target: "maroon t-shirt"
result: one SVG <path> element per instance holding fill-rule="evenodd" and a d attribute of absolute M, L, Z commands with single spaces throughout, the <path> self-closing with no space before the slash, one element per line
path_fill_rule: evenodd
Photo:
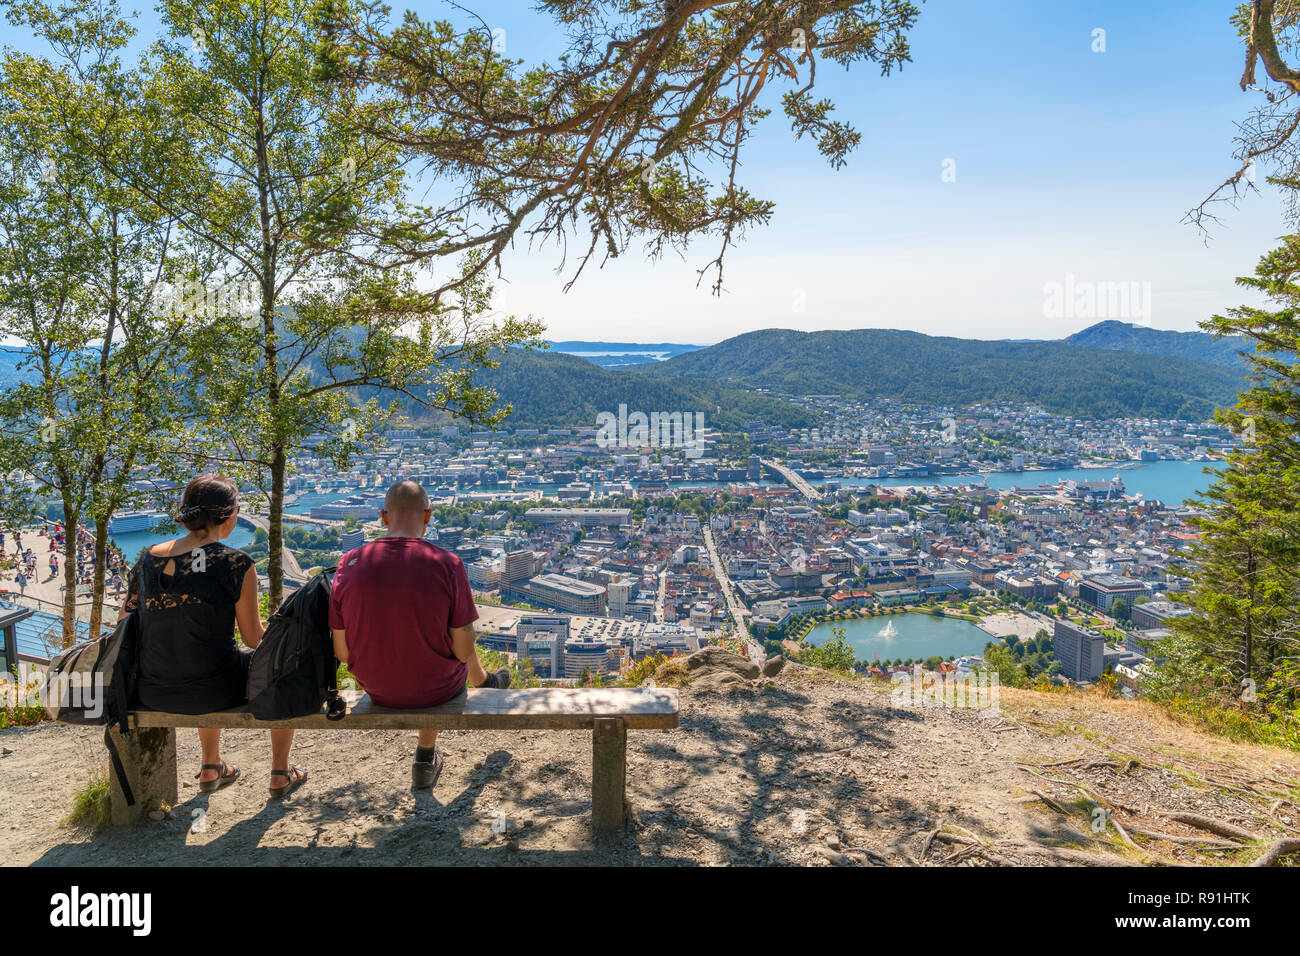
<path fill-rule="evenodd" d="M 452 698 L 465 684 L 468 666 L 455 657 L 449 629 L 468 625 L 479 617 L 462 559 L 420 538 L 386 536 L 343 554 L 333 582 L 330 611 L 330 627 L 345 631 L 349 657 L 348 668 L 376 704 L 394 708 L 420 708 L 433 706 Z"/>

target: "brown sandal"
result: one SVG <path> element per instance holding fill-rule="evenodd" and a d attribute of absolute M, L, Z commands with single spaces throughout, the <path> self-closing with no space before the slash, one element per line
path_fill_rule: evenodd
<path fill-rule="evenodd" d="M 240 770 L 223 762 L 218 764 L 203 764 L 195 779 L 200 781 L 198 785 L 200 791 L 208 793 L 218 790 L 236 781 L 240 776 Z M 205 770 L 216 770 L 219 775 L 217 779 L 209 781 L 200 780 Z"/>
<path fill-rule="evenodd" d="M 292 764 L 288 770 L 271 770 L 272 777 L 279 775 L 289 778 L 289 782 L 286 786 L 279 788 L 270 788 L 270 794 L 272 798 L 283 798 L 306 782 L 308 778 L 308 772 L 302 767 Z"/>

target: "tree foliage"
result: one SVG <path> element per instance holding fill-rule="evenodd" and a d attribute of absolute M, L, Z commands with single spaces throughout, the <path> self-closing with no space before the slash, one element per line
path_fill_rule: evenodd
<path fill-rule="evenodd" d="M 182 330 L 176 317 L 157 312 L 158 286 L 183 269 L 174 243 L 174 222 L 141 203 L 98 163 L 85 131 L 97 129 L 100 148 L 119 151 L 131 135 L 121 105 L 131 84 L 118 56 L 133 32 L 112 8 L 74 2 L 56 12 L 39 3 L 25 3 L 8 10 L 10 22 L 25 25 L 47 41 L 52 57 L 8 51 L 0 68 L 0 276 L 0 336 L 18 343 L 16 376 L 0 394 L 0 463 L 9 477 L 3 496 L 8 520 L 28 521 L 36 500 L 56 496 L 66 527 L 94 524 L 95 563 L 90 625 L 95 634 L 101 618 L 109 519 L 116 510 L 139 502 L 149 493 L 136 482 L 141 468 L 158 484 L 176 476 L 181 376 L 178 370 Z M 63 643 L 73 640 L 78 539 L 70 532 L 64 545 Z"/>
<path fill-rule="evenodd" d="M 1243 442 L 1198 504 L 1204 512 L 1191 520 L 1202 536 L 1191 551 L 1187 568 L 1194 580 L 1188 599 L 1195 613 L 1173 622 L 1174 636 L 1156 646 L 1156 655 L 1163 660 L 1149 685 L 1153 696 L 1172 702 L 1196 701 L 1242 708 L 1261 719 L 1295 722 L 1300 651 L 1300 357 L 1300 280 L 1300 237 L 1288 236 L 1279 248 L 1262 257 L 1254 275 L 1237 280 L 1240 285 L 1265 294 L 1269 307 L 1238 307 L 1204 322 L 1204 327 L 1220 335 L 1244 335 L 1257 345 L 1248 357 L 1251 383 L 1234 408 L 1221 412 L 1218 419 L 1238 433 Z"/>
<path fill-rule="evenodd" d="M 693 237 L 710 235 L 718 239 L 719 253 L 700 273 L 715 269 L 714 289 L 721 290 L 723 255 L 745 228 L 769 221 L 773 205 L 750 194 L 738 181 L 742 147 L 780 86 L 782 109 L 796 138 L 808 137 L 833 168 L 842 165 L 861 137 L 851 126 L 832 117 L 834 104 L 813 94 L 818 65 L 871 63 L 886 76 L 909 59 L 907 36 L 920 12 L 910 0 L 546 0 L 538 5 L 568 32 L 566 48 L 556 59 L 527 67 L 502 52 L 489 24 L 471 13 L 462 27 L 445 20 L 424 22 L 411 12 L 395 24 L 386 5 L 365 0 L 321 0 L 317 10 L 322 35 L 318 75 L 354 105 L 354 122 L 366 136 L 407 147 L 430 169 L 456 185 L 449 200 L 426 211 L 437 237 L 428 245 L 401 244 L 411 259 L 481 249 L 492 265 L 515 239 L 578 243 L 576 277 L 593 257 L 616 257 L 641 238 L 651 256 L 682 247 Z"/>

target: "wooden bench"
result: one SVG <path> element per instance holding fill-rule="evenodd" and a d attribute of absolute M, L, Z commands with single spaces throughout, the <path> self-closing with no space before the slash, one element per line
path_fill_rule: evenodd
<path fill-rule="evenodd" d="M 423 710 L 394 710 L 375 706 L 364 696 L 350 706 L 345 718 L 330 722 L 323 713 L 293 720 L 259 721 L 244 709 L 199 715 L 181 715 L 145 710 L 130 712 L 131 733 L 123 736 L 112 730 L 136 802 L 128 807 L 115 774 L 110 773 L 112 823 L 132 823 L 161 805 L 174 806 L 178 801 L 176 728 L 347 730 L 591 730 L 593 742 L 592 825 L 598 832 L 622 828 L 629 812 L 626 797 L 626 735 L 628 730 L 665 730 L 678 728 L 678 691 L 660 688 L 611 688 L 603 689 L 533 688 L 515 690 L 469 689 L 464 700 Z"/>

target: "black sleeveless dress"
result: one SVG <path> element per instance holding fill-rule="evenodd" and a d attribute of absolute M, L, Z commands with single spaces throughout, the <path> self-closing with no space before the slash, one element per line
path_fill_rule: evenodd
<path fill-rule="evenodd" d="M 252 651 L 235 643 L 235 609 L 248 568 L 254 565 L 251 556 L 215 541 L 202 547 L 202 561 L 194 551 L 171 557 L 153 555 L 146 547 L 131 574 L 125 610 L 139 612 L 140 636 L 138 703 L 148 709 L 181 714 L 199 714 L 230 709 L 245 704 L 247 674 Z M 173 575 L 163 574 L 168 562 L 175 562 Z"/>

